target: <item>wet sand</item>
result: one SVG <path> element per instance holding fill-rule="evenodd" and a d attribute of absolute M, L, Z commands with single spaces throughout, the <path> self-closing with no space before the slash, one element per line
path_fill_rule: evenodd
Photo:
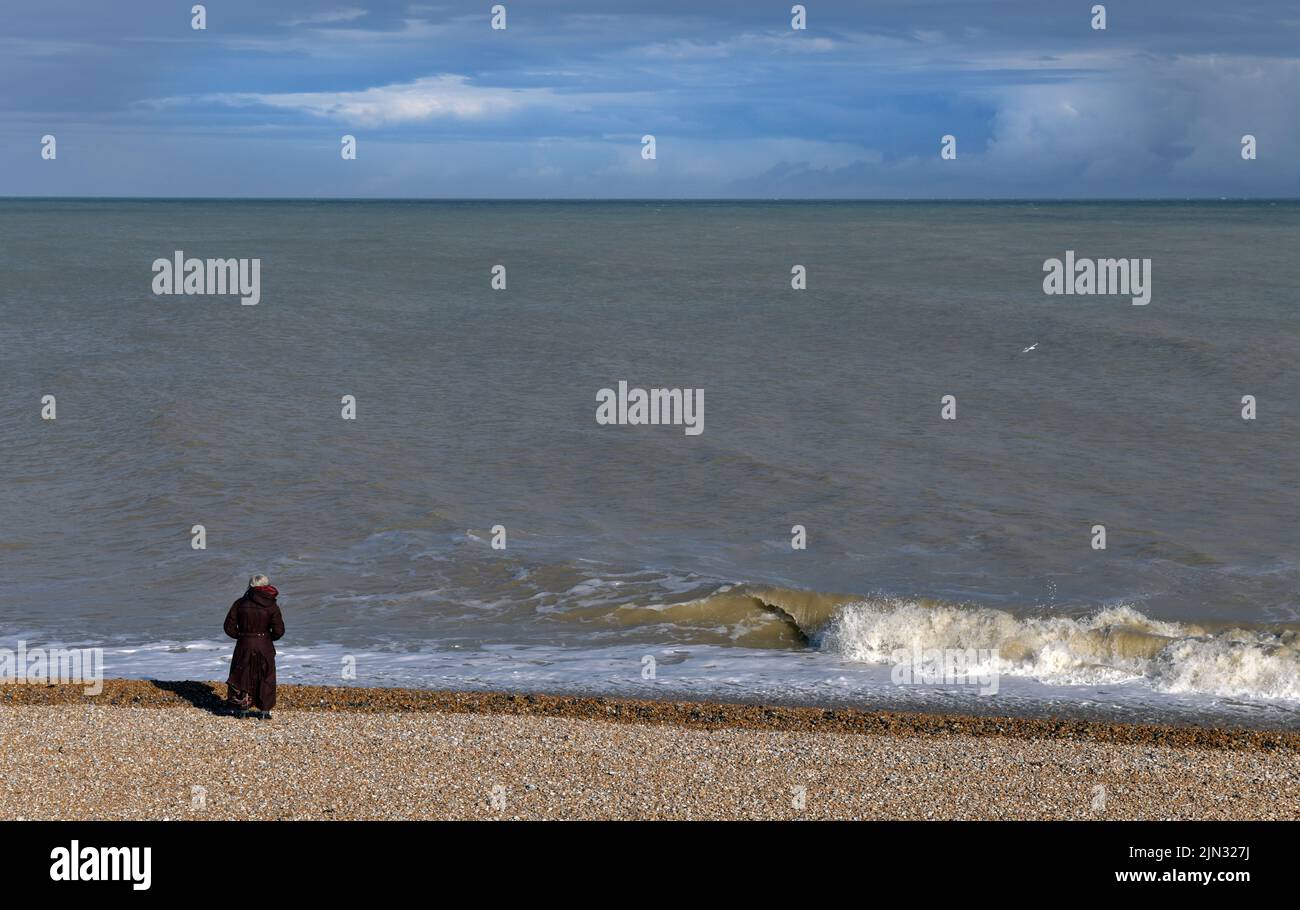
<path fill-rule="evenodd" d="M 88 697 L 76 686 L 0 685 L 0 818 L 137 819 L 510 819 L 514 818 L 723 819 L 1300 819 L 1300 734 L 1035 720 L 551 696 L 282 685 L 279 704 L 269 720 L 217 714 L 221 684 L 107 681 L 102 695 Z"/>

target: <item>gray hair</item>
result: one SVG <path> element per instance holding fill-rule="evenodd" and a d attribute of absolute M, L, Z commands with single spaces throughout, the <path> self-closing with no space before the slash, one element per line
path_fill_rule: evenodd
<path fill-rule="evenodd" d="M 254 574 L 249 580 L 249 587 L 256 587 L 265 586 L 270 584 L 270 579 L 264 574 Z"/>

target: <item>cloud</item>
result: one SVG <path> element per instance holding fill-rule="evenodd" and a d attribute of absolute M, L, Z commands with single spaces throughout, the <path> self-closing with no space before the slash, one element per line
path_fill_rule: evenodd
<path fill-rule="evenodd" d="M 353 21 L 367 15 L 367 10 L 359 8 L 347 8 L 310 15 L 289 21 L 284 24 L 291 27 L 325 25 Z"/>
<path fill-rule="evenodd" d="M 236 107 L 261 106 L 298 112 L 364 126 L 400 125 L 440 119 L 475 120 L 502 115 L 526 108 L 560 104 L 560 98 L 547 88 L 503 88 L 472 85 L 464 75 L 442 74 L 420 78 L 411 82 L 370 88 L 356 91 L 280 93 L 220 93 L 187 98 L 167 98 L 153 103 L 162 108 L 198 103 L 212 103 Z"/>
<path fill-rule="evenodd" d="M 1144 187 L 1193 193 L 1197 187 L 1218 183 L 1224 191 L 1259 189 L 1268 181 L 1280 192 L 1294 192 L 1300 169 L 1294 157 L 1276 152 L 1300 142 L 1296 113 L 1300 106 L 1300 61 L 1200 55 L 1164 60 L 1139 60 L 1110 78 L 1050 85 L 1013 87 L 1001 95 L 987 156 L 988 172 L 1011 183 L 1031 165 L 1039 178 L 1063 177 L 1087 188 L 1109 186 L 1140 194 Z M 1240 138 L 1247 133 L 1268 137 L 1271 154 L 1247 165 L 1240 160 Z"/>
<path fill-rule="evenodd" d="M 282 27 L 299 26 L 294 32 L 286 33 L 230 34 L 219 39 L 221 46 L 234 51 L 262 53 L 274 58 L 296 56 L 363 59 L 374 54 L 386 55 L 401 47 L 414 47 L 419 43 L 447 38 L 455 30 L 453 25 L 412 18 L 378 24 L 374 27 L 345 26 L 359 18 L 374 17 L 371 12 L 360 10 L 361 16 L 323 21 L 321 17 L 308 17 L 282 24 Z M 391 27 L 380 27 L 384 23 Z"/>
<path fill-rule="evenodd" d="M 509 31 L 491 30 L 487 8 L 432 0 L 250 0 L 228 3 L 210 33 L 191 32 L 186 17 L 154 17 L 146 0 L 92 6 L 70 18 L 59 2 L 0 9 L 0 152 L 9 147 L 0 192 L 151 194 L 213 173 L 238 174 L 212 192 L 249 193 L 272 159 L 280 164 L 264 182 L 276 193 L 291 184 L 307 195 L 378 191 L 454 194 L 491 191 L 502 174 L 515 174 L 514 195 L 991 196 L 1300 196 L 1300 73 L 1294 0 L 1163 0 L 1128 6 L 1107 32 L 1093 32 L 1086 10 L 1062 17 L 1038 15 L 1041 0 L 880 1 L 870 4 L 817 4 L 806 33 L 790 30 L 786 6 L 663 0 L 554 0 L 512 8 Z M 99 160 L 118 135 L 134 139 L 134 148 L 187 149 L 138 171 Z M 333 143 L 347 131 L 366 132 L 367 153 L 355 167 L 341 170 Z M 57 169 L 30 153 L 30 136 L 58 132 L 61 152 Z M 638 156 L 643 133 L 657 135 L 659 158 L 650 164 Z M 939 136 L 957 135 L 960 159 L 940 161 Z M 1259 160 L 1240 159 L 1241 135 L 1258 137 Z"/>
<path fill-rule="evenodd" d="M 1090 77 L 1050 82 L 980 86 L 966 95 L 992 110 L 986 143 L 957 128 L 959 159 L 941 161 L 937 141 L 923 152 L 890 158 L 872 154 L 843 165 L 786 155 L 760 174 L 735 178 L 726 190 L 748 196 L 766 191 L 785 196 L 934 197 L 1033 196 L 1046 197 L 1256 195 L 1297 195 L 1300 190 L 1300 160 L 1284 152 L 1300 145 L 1300 60 L 1198 55 L 1168 59 L 1144 57 L 1114 61 L 1106 73 L 1096 60 Z M 1257 135 L 1262 152 L 1258 161 L 1243 162 L 1240 156 L 1242 135 Z"/>
<path fill-rule="evenodd" d="M 744 54 L 784 52 L 797 53 L 831 53 L 841 48 L 840 43 L 829 37 L 804 36 L 796 32 L 780 32 L 773 34 L 744 33 L 724 40 L 706 41 L 691 37 L 684 37 L 650 43 L 637 48 L 636 52 L 648 58 L 667 60 L 695 60 L 722 59 Z"/>

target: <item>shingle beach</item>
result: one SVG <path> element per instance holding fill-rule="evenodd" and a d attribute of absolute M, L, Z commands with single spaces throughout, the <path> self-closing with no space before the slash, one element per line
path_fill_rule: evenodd
<path fill-rule="evenodd" d="M 0 819 L 1300 819 L 1300 733 L 1160 727 L 1066 721 L 932 715 L 597 698 L 282 685 L 279 705 L 269 720 L 217 714 L 221 684 L 110 680 L 96 697 L 75 686 L 0 685 Z"/>

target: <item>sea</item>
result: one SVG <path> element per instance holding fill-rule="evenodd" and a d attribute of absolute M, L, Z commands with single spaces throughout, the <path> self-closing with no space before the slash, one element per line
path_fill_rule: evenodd
<path fill-rule="evenodd" d="M 224 680 L 232 647 L 221 621 L 255 572 L 278 587 L 288 633 L 278 644 L 279 682 L 541 692 L 1300 729 L 1300 203 L 1283 201 L 1096 202 L 368 201 L 0 199 L 0 647 L 102 647 L 107 677 Z M 1070 257 L 1148 261 L 1149 303 L 1125 294 L 1046 294 L 1045 262 Z M 259 261 L 257 304 L 230 293 L 155 294 L 156 262 L 184 258 Z M 598 396 L 620 386 L 699 394 L 701 427 L 598 422 Z M 912 673 L 928 655 L 943 672 Z"/>

